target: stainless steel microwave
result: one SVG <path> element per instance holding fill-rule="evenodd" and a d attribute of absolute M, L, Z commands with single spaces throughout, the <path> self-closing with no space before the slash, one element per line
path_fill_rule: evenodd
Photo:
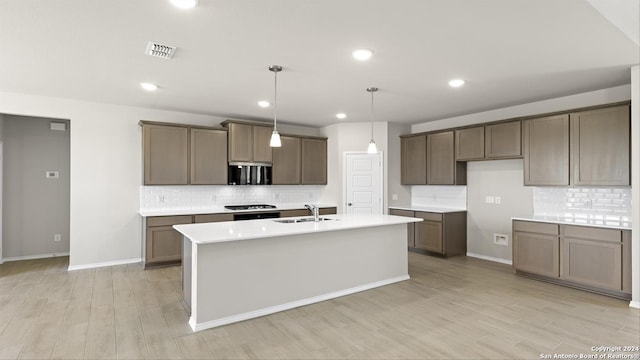
<path fill-rule="evenodd" d="M 229 163 L 228 174 L 228 185 L 272 185 L 272 168 L 271 164 L 261 163 Z"/>

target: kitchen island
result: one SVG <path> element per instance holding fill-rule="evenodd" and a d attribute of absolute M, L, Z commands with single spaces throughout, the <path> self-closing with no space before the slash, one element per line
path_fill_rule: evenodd
<path fill-rule="evenodd" d="M 183 286 L 185 303 L 191 312 L 189 323 L 194 331 L 207 329 L 350 294 L 409 279 L 406 243 L 407 224 L 422 221 L 422 219 L 385 215 L 327 215 L 325 221 L 290 222 L 298 218 L 174 225 L 175 229 L 183 234 Z"/>

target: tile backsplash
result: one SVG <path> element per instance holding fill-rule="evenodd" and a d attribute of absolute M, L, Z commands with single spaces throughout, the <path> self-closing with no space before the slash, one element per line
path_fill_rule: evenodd
<path fill-rule="evenodd" d="M 561 216 L 566 218 L 620 221 L 631 221 L 631 188 L 585 188 L 535 187 L 533 192 L 534 196 L 534 215 L 539 216 Z"/>
<path fill-rule="evenodd" d="M 322 186 L 282 186 L 278 185 L 260 186 L 244 185 L 240 186 L 140 186 L 140 210 L 183 209 L 193 209 L 236 204 L 271 204 L 275 205 L 292 204 L 317 203 L 321 192 Z"/>
<path fill-rule="evenodd" d="M 411 202 L 413 206 L 440 207 L 445 208 L 466 209 L 467 195 L 467 191 L 466 186 L 438 186 L 431 185 L 427 186 L 412 186 L 411 195 Z"/>

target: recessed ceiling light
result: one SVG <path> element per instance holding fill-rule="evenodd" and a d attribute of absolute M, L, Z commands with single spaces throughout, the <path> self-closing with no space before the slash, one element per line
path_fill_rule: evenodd
<path fill-rule="evenodd" d="M 198 4 L 198 0 L 170 0 L 171 3 L 175 6 L 182 9 L 189 9 L 194 7 Z"/>
<path fill-rule="evenodd" d="M 336 116 L 336 118 L 340 119 L 344 119 L 348 116 L 344 113 L 337 113 Z"/>
<path fill-rule="evenodd" d="M 356 59 L 360 61 L 365 61 L 369 59 L 370 59 L 373 54 L 374 51 L 370 49 L 364 48 L 362 49 L 357 49 L 352 52 L 352 56 Z"/>
<path fill-rule="evenodd" d="M 450 80 L 448 84 L 450 86 L 455 88 L 460 87 L 465 84 L 465 81 L 461 79 L 452 79 L 454 80 Z"/>
<path fill-rule="evenodd" d="M 261 100 L 262 101 L 258 101 L 258 105 L 263 108 L 267 108 L 268 107 L 271 105 L 269 101 Z"/>
<path fill-rule="evenodd" d="M 152 83 L 144 82 L 140 83 L 140 85 L 143 89 L 144 89 L 148 91 L 153 91 L 157 90 L 158 86 Z"/>

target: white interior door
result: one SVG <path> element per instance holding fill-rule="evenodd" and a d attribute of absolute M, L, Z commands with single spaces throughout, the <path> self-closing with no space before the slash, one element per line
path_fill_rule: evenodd
<path fill-rule="evenodd" d="M 345 163 L 344 197 L 345 201 L 345 213 L 350 214 L 382 214 L 383 210 L 382 193 L 383 193 L 382 182 L 382 158 L 381 153 L 374 154 L 360 153 L 346 153 L 344 157 Z"/>

